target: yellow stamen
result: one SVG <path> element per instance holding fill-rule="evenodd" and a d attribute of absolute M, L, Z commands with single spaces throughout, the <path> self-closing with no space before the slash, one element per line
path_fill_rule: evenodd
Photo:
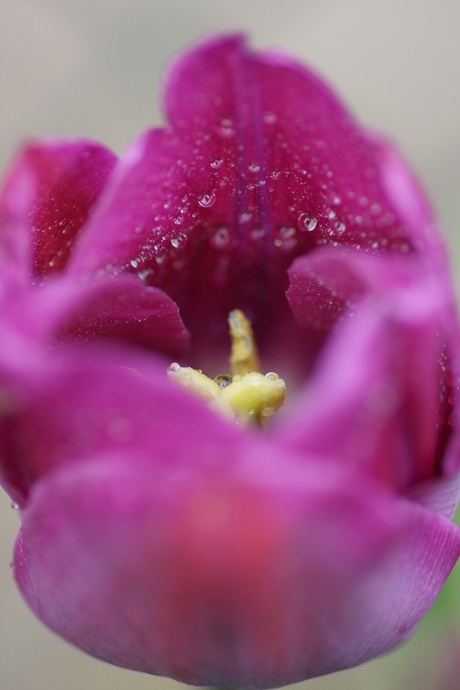
<path fill-rule="evenodd" d="M 236 309 L 230 312 L 228 319 L 231 339 L 232 343 L 231 347 L 230 364 L 232 375 L 238 374 L 242 375 L 260 370 L 258 354 L 251 323 L 241 310 Z"/>
<path fill-rule="evenodd" d="M 264 375 L 258 371 L 259 365 L 258 355 L 251 323 L 241 310 L 233 310 L 228 317 L 231 341 L 230 369 L 233 375 L 221 374 L 212 379 L 206 376 L 200 371 L 174 363 L 169 367 L 168 374 L 173 381 L 186 388 L 204 400 L 212 408 L 224 415 L 242 423 L 253 421 L 262 425 L 283 405 L 285 396 L 285 383 L 276 373 L 270 372 Z"/>

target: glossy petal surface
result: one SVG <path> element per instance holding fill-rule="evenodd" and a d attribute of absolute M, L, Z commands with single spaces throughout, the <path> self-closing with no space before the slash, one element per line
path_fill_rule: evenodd
<path fill-rule="evenodd" d="M 170 72 L 164 99 L 170 129 L 149 131 L 133 144 L 115 171 L 98 212 L 72 261 L 75 272 L 134 270 L 151 284 L 162 288 L 177 301 L 195 348 L 203 358 L 226 341 L 226 314 L 237 305 L 252 319 L 260 341 L 267 352 L 279 346 L 279 321 L 284 319 L 287 339 L 301 341 L 299 362 L 311 346 L 286 317 L 284 291 L 287 287 L 286 270 L 294 258 L 322 245 L 335 243 L 357 246 L 377 251 L 411 251 L 419 241 L 405 224 L 407 213 L 401 213 L 388 192 L 383 168 L 387 169 L 388 150 L 361 131 L 331 91 L 309 71 L 295 63 L 275 55 L 259 56 L 250 52 L 239 37 L 211 42 L 177 60 Z M 415 206 L 420 206 L 414 186 Z"/>
<path fill-rule="evenodd" d="M 31 254 L 28 269 L 37 277 L 41 278 L 64 267 L 79 232 L 86 221 L 116 162 L 115 156 L 101 145 L 85 140 L 78 139 L 60 140 L 55 139 L 31 144 L 23 149 L 9 172 L 0 206 L 5 208 L 16 217 L 22 233 L 27 236 Z"/>

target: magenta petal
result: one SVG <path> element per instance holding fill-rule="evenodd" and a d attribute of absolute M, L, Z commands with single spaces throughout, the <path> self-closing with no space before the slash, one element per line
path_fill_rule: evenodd
<path fill-rule="evenodd" d="M 92 208 L 109 177 L 116 160 L 115 156 L 102 146 L 91 141 L 79 139 L 58 140 L 50 139 L 32 143 L 23 149 L 14 163 L 5 184 L 0 211 L 7 207 L 9 216 L 14 216 L 23 233 L 29 235 L 30 253 L 28 270 L 40 277 L 63 268 L 74 245 L 76 237 L 89 216 Z"/>
<path fill-rule="evenodd" d="M 189 335 L 183 324 L 177 307 L 173 301 L 160 290 L 145 285 L 131 276 L 125 275 L 114 280 L 89 282 L 82 284 L 64 276 L 53 277 L 41 286 L 18 291 L 3 300 L 1 311 L 1 327 L 3 335 L 0 345 L 0 356 L 4 363 L 8 362 L 13 366 L 28 366 L 27 361 L 35 357 L 38 345 L 47 347 L 65 343 L 71 348 L 73 344 L 99 338 L 111 338 L 131 344 L 150 348 L 171 358 L 176 358 L 184 354 L 189 345 Z"/>
<path fill-rule="evenodd" d="M 34 488 L 29 506 L 23 513 L 23 529 L 16 546 L 15 575 L 22 593 L 36 614 L 51 628 L 89 653 L 116 664 L 194 684 L 261 688 L 279 686 L 360 663 L 402 641 L 432 603 L 460 551 L 459 531 L 447 520 L 382 492 L 376 485 L 343 474 L 318 471 L 314 465 L 307 473 L 282 458 L 284 469 L 277 470 L 277 481 L 264 481 L 260 466 L 270 464 L 270 453 L 262 446 L 246 450 L 260 463 L 255 476 L 233 470 L 158 477 L 146 462 L 133 461 L 118 453 L 88 457 L 85 463 L 62 468 Z"/>
<path fill-rule="evenodd" d="M 147 453 L 151 459 L 151 468 L 161 474 L 164 470 L 173 473 L 175 464 L 194 468 L 197 456 L 206 448 L 211 459 L 217 444 L 223 448 L 214 462 L 224 462 L 226 457 L 225 445 L 236 449 L 241 435 L 240 430 L 214 414 L 194 396 L 171 385 L 167 378 L 167 362 L 160 360 L 147 361 L 140 354 L 127 351 L 109 354 L 101 347 L 81 353 L 63 356 L 56 362 L 46 357 L 30 362 L 28 370 L 23 364 L 21 372 L 1 371 L 1 378 L 4 394 L 4 412 L 0 422 L 0 470 L 2 482 L 12 497 L 22 505 L 33 483 L 61 463 L 96 452 L 125 452 L 131 457 Z M 175 432 L 176 421 L 180 433 Z"/>
<path fill-rule="evenodd" d="M 352 313 L 359 300 L 385 296 L 386 301 L 391 301 L 398 290 L 410 286 L 413 281 L 421 279 L 419 262 L 407 257 L 403 258 L 393 254 L 364 254 L 357 249 L 339 250 L 335 247 L 325 246 L 295 260 L 288 271 L 290 286 L 287 292 L 288 303 L 301 327 L 312 332 L 327 334 L 338 319 Z M 425 272 L 422 279 L 427 280 Z"/>
<path fill-rule="evenodd" d="M 427 281 L 409 289 L 391 292 L 352 311 L 353 317 L 342 323 L 331 335 L 326 349 L 307 388 L 296 401 L 296 406 L 277 431 L 278 439 L 305 453 L 317 453 L 330 458 L 340 457 L 342 462 L 369 471 L 399 489 L 404 489 L 441 471 L 441 463 L 449 438 L 445 406 L 449 393 L 445 388 L 443 365 L 441 361 L 443 346 L 442 334 L 446 311 L 443 294 L 434 282 Z"/>
<path fill-rule="evenodd" d="M 70 305 L 66 304 L 66 314 L 61 314 L 56 337 L 62 341 L 85 341 L 98 337 L 114 337 L 132 344 L 148 347 L 159 353 L 164 353 L 172 357 L 183 355 L 189 344 L 189 335 L 183 324 L 176 304 L 163 292 L 156 288 L 146 286 L 131 276 L 121 276 L 114 280 L 92 284 L 79 290 L 76 300 Z"/>
<path fill-rule="evenodd" d="M 183 55 L 173 66 L 164 97 L 170 128 L 148 132 L 135 142 L 118 165 L 71 262 L 75 273 L 131 271 L 174 298 L 201 358 L 227 341 L 226 316 L 231 309 L 241 307 L 252 320 L 259 340 L 269 348 L 285 309 L 286 270 L 294 258 L 324 244 L 364 247 L 375 252 L 410 253 L 423 247 L 419 236 L 416 242 L 406 225 L 407 215 L 387 185 L 388 150 L 363 132 L 333 94 L 316 76 L 296 63 L 269 53 L 260 55 L 249 52 L 240 36 L 213 40 Z M 299 338 L 293 327 L 286 325 L 290 340 Z"/>

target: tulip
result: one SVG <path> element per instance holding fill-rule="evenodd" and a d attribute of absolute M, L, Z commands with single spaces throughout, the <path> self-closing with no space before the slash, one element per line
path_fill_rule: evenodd
<path fill-rule="evenodd" d="M 0 382 L 0 472 L 3 485 L 19 507 L 22 525 L 15 548 L 14 573 L 20 591 L 35 614 L 55 632 L 92 655 L 121 666 L 194 684 L 251 688 L 276 687 L 357 665 L 406 640 L 435 599 L 460 553 L 460 532 L 451 519 L 459 494 L 459 444 L 457 398 L 458 327 L 447 261 L 431 209 L 402 159 L 387 141 L 359 126 L 328 87 L 307 69 L 276 53 L 251 53 L 240 36 L 214 38 L 178 57 L 170 70 L 164 98 L 167 126 L 144 133 L 119 160 L 101 145 L 81 139 L 33 141 L 21 151 L 7 174 L 0 202 Z"/>

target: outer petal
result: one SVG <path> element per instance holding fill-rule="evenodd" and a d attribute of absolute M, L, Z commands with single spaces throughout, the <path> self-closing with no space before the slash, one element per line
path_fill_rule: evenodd
<path fill-rule="evenodd" d="M 94 142 L 80 139 L 58 140 L 51 139 L 34 142 L 24 148 L 13 164 L 5 183 L 0 204 L 0 219 L 6 215 L 11 222 L 15 220 L 18 226 L 17 231 L 27 237 L 29 249 L 27 271 L 41 277 L 64 267 L 79 231 L 87 220 L 93 206 L 106 183 L 115 164 L 116 158 L 109 150 Z M 4 219 L 0 231 L 0 246 L 4 239 L 6 230 Z"/>
<path fill-rule="evenodd" d="M 154 674 L 169 675 L 187 683 L 241 687 L 273 687 L 329 672 L 361 662 L 403 640 L 433 601 L 460 551 L 459 531 L 451 522 L 382 492 L 377 485 L 344 474 L 324 472 L 313 465 L 307 472 L 284 456 L 276 458 L 262 444 L 246 450 L 257 465 L 255 476 L 238 470 L 240 455 L 234 450 L 235 470 L 158 477 L 147 460 L 132 462 L 120 454 L 88 458 L 86 463 L 64 467 L 35 486 L 29 506 L 23 514 L 23 530 L 16 547 L 15 572 L 19 588 L 37 615 L 53 629 L 88 652 L 113 663 Z"/>
<path fill-rule="evenodd" d="M 300 259 L 299 276 L 295 265 L 292 272 L 294 285 L 307 278 L 310 269 L 310 281 L 317 270 L 326 278 L 320 284 L 330 289 L 342 306 L 349 300 L 351 318 L 342 322 L 332 334 L 308 387 L 295 402 L 296 409 L 291 409 L 277 432 L 277 438 L 292 448 L 329 457 L 342 457 L 342 462 L 359 465 L 402 491 L 441 472 L 442 460 L 454 431 L 449 425 L 451 394 L 442 357 L 446 349 L 452 355 L 448 320 L 450 309 L 442 288 L 434 278 L 428 277 L 406 289 L 390 288 L 397 278 L 388 271 L 389 292 L 369 290 L 374 262 L 346 256 L 331 262 L 325 253 L 321 262 Z M 354 293 L 368 289 L 368 302 L 359 304 Z M 300 299 L 297 304 L 299 317 L 303 319 L 311 317 Z"/>
<path fill-rule="evenodd" d="M 117 168 L 72 264 L 74 272 L 134 270 L 150 283 L 162 288 L 177 302 L 197 349 L 210 351 L 227 340 L 226 315 L 237 305 L 252 319 L 260 342 L 271 343 L 285 308 L 286 270 L 293 258 L 328 243 L 362 246 L 372 251 L 410 252 L 425 246 L 405 228 L 406 213 L 400 211 L 388 189 L 386 174 L 387 149 L 362 132 L 329 89 L 305 68 L 273 54 L 257 55 L 250 53 L 239 36 L 211 41 L 182 56 L 173 66 L 165 94 L 166 109 L 171 128 L 149 132 L 135 142 Z M 284 325 L 290 342 L 300 337 L 292 323 Z M 302 341 L 304 356 L 309 344 Z"/>
<path fill-rule="evenodd" d="M 151 468 L 160 475 L 166 471 L 172 475 L 182 467 L 195 467 L 197 456 L 209 455 L 211 463 L 224 462 L 227 456 L 225 446 L 237 447 L 243 436 L 240 429 L 214 414 L 192 395 L 171 385 L 166 376 L 167 362 L 142 358 L 140 354 L 125 350 L 116 355 L 101 348 L 85 349 L 85 353 L 63 356 L 57 361 L 42 356 L 17 370 L 7 370 L 3 361 L 0 376 L 2 387 L 2 415 L 0 419 L 0 470 L 3 484 L 14 500 L 23 505 L 33 483 L 62 463 L 99 452 L 124 452 L 131 458 L 146 454 L 151 458 Z M 214 458 L 216 443 L 222 450 L 218 458 Z"/>

